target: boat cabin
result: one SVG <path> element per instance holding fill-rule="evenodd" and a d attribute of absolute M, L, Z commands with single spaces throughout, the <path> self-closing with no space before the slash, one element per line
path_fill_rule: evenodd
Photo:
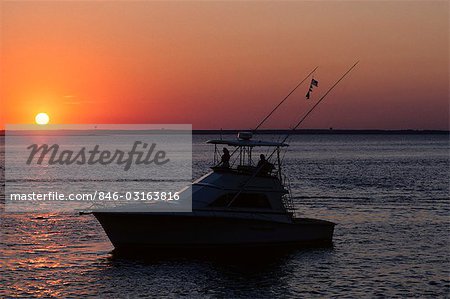
<path fill-rule="evenodd" d="M 255 211 L 259 215 L 265 214 L 278 215 L 285 221 L 289 221 L 294 209 L 289 189 L 289 183 L 282 177 L 281 166 L 280 148 L 289 146 L 285 143 L 251 140 L 251 133 L 245 132 L 239 134 L 237 139 L 213 139 L 206 142 L 214 145 L 214 163 L 212 167 L 212 172 L 194 181 L 192 188 L 193 198 L 193 209 L 197 211 L 239 211 L 251 213 L 253 218 Z M 264 148 L 268 153 L 266 159 L 261 162 L 253 158 L 254 150 L 258 147 Z M 227 163 L 223 163 L 222 150 L 227 157 Z M 223 151 L 223 147 L 230 148 Z M 246 215 L 240 212 L 241 217 Z"/>

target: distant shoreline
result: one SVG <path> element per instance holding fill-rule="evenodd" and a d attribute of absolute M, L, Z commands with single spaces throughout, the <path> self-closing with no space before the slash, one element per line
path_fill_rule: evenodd
<path fill-rule="evenodd" d="M 365 135 L 450 135 L 450 131 L 446 130 L 375 130 L 377 129 L 369 130 L 359 130 L 325 129 L 305 129 L 295 130 L 293 133 L 292 130 L 270 129 L 266 129 L 262 130 L 258 130 L 256 134 L 272 135 L 281 134 L 283 135 L 289 133 L 295 135 Z M 243 129 L 241 130 L 234 129 L 232 130 L 192 130 L 192 135 L 235 135 L 239 132 L 246 131 L 252 131 Z M 0 132 L 0 136 L 4 136 L 6 131 L 2 130 Z"/>
<path fill-rule="evenodd" d="M 330 129 L 302 129 L 293 131 L 291 130 L 276 130 L 271 129 L 267 130 L 259 130 L 254 134 L 285 134 L 289 133 L 295 135 L 338 135 L 342 134 L 355 135 L 450 135 L 450 131 L 446 130 L 352 130 Z M 194 135 L 213 135 L 221 134 L 225 135 L 236 134 L 242 131 L 252 131 L 250 130 L 193 130 L 192 133 Z"/>

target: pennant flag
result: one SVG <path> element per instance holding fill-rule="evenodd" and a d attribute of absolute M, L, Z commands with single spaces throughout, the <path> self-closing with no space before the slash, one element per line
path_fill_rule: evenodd
<path fill-rule="evenodd" d="M 313 91 L 313 87 L 318 87 L 318 81 L 314 79 L 312 79 L 310 85 L 309 89 L 306 95 L 306 99 L 310 99 L 311 94 Z"/>

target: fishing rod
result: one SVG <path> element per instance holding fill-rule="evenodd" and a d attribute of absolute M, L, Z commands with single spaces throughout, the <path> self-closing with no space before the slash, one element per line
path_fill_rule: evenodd
<path fill-rule="evenodd" d="M 277 105 L 276 106 L 256 127 L 252 132 L 253 133 L 260 128 L 261 125 L 264 124 L 267 119 L 283 104 L 298 87 L 307 79 L 315 72 L 318 67 L 317 65 L 301 82 L 296 85 L 294 89 L 292 89 L 286 97 Z"/>
<path fill-rule="evenodd" d="M 252 130 L 252 134 L 256 132 L 275 111 L 295 92 L 295 90 L 303 84 L 306 79 L 307 79 L 317 70 L 318 66 L 316 66 L 311 72 L 295 86 L 282 100 L 281 102 L 277 104 L 267 116 Z M 230 155 L 230 157 L 233 156 L 238 149 L 238 146 Z M 220 165 L 221 162 L 219 162 L 216 166 Z"/>
<path fill-rule="evenodd" d="M 351 71 L 355 68 L 359 61 L 357 61 L 336 81 L 318 101 L 299 121 L 293 128 L 286 136 L 280 144 L 283 144 L 301 124 L 315 109 L 325 98 Z M 228 204 L 227 207 L 230 207 L 231 205 L 236 199 L 245 189 L 248 184 L 259 172 L 265 165 L 260 165 L 255 171 L 253 175 L 244 183 L 240 190 L 232 199 Z M 274 155 L 278 148 L 277 148 L 268 156 L 267 161 Z"/>

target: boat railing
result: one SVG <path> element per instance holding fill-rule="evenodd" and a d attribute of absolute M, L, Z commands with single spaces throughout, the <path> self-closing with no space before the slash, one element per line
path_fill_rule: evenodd
<path fill-rule="evenodd" d="M 235 167 L 231 167 L 213 166 L 210 168 L 216 172 L 229 172 L 239 174 L 254 175 L 259 177 L 263 176 L 264 177 L 278 177 L 278 170 L 276 169 L 271 169 L 267 171 L 263 170 L 258 171 L 258 167 L 256 166 L 244 165 L 238 165 Z"/>
<path fill-rule="evenodd" d="M 285 208 L 287 212 L 291 217 L 291 218 L 295 218 L 297 210 L 293 201 L 290 182 L 287 176 L 283 174 L 283 183 L 287 191 L 287 193 L 282 196 L 282 201 Z"/>

